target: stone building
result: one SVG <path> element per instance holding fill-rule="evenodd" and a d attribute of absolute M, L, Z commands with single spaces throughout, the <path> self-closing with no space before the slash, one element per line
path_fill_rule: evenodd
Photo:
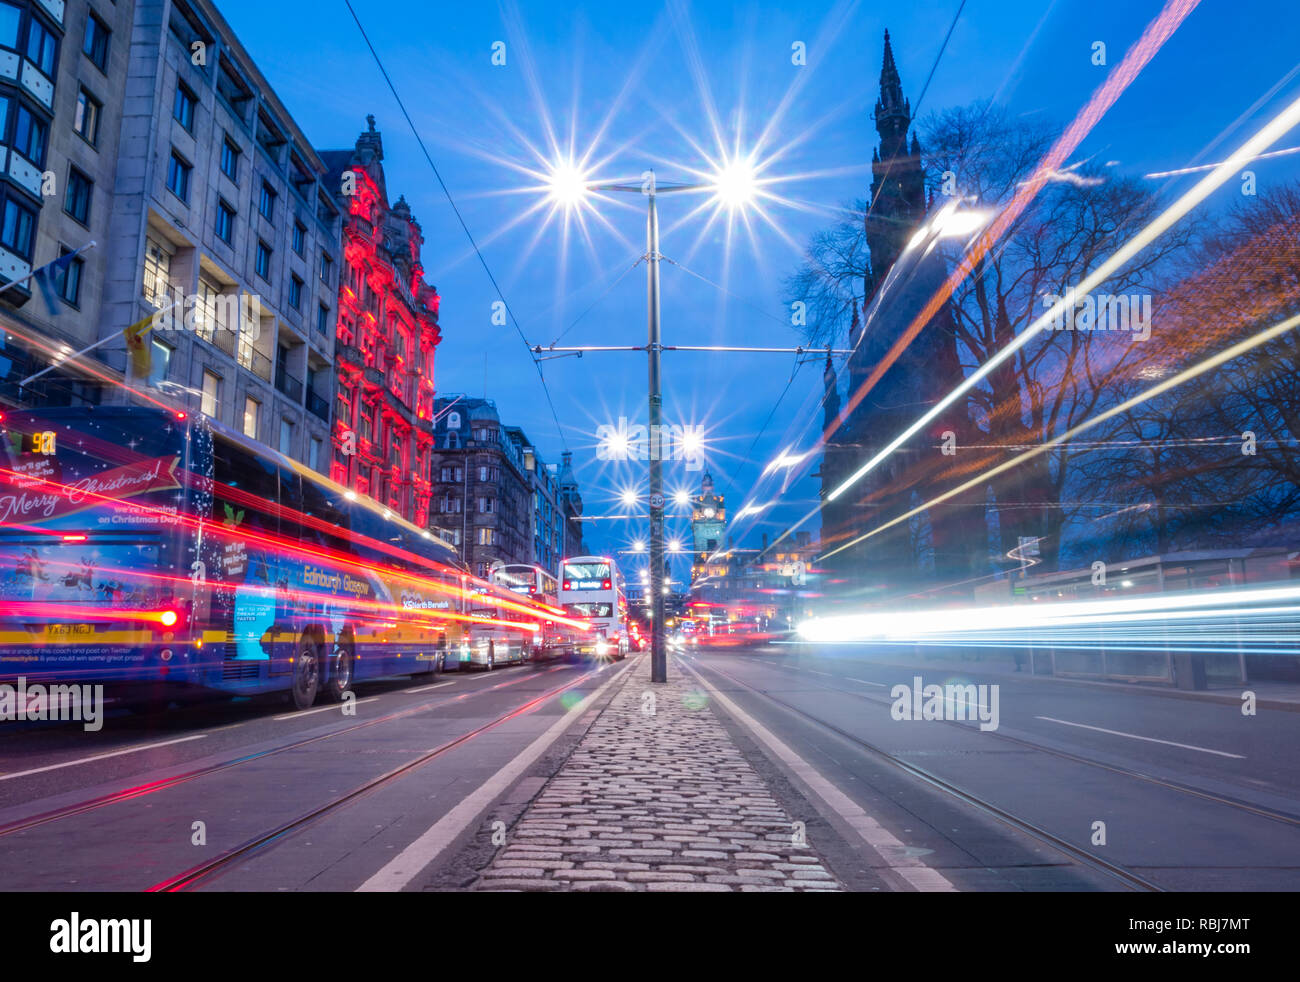
<path fill-rule="evenodd" d="M 486 577 L 494 563 L 532 563 L 532 489 L 521 446 L 509 437 L 492 400 L 455 396 L 438 398 L 434 404 L 434 447 L 431 466 L 432 486 L 430 528 L 457 547 L 464 561 L 477 576 Z"/>
<path fill-rule="evenodd" d="M 62 360 L 58 357 L 92 346 L 102 321 L 104 284 L 112 255 L 108 238 L 121 131 L 122 93 L 126 87 L 134 4 L 70 0 L 10 0 L 0 6 L 0 228 L 0 282 L 12 282 L 94 240 L 98 246 L 79 255 L 55 283 L 56 306 L 51 314 L 33 283 L 0 292 L 0 401 L 7 405 L 77 405 L 99 402 L 104 382 L 120 381 L 120 374 L 107 370 L 107 381 L 81 369 L 59 367 L 21 391 L 18 383 Z"/>
<path fill-rule="evenodd" d="M 390 205 L 384 174 L 382 138 L 371 115 L 353 150 L 321 152 L 329 170 L 327 180 L 343 213 L 343 269 L 339 286 L 336 359 L 337 376 L 332 477 L 371 497 L 422 528 L 430 525 L 431 455 L 433 450 L 434 354 L 441 337 L 438 321 L 439 299 L 436 289 L 425 282 L 421 256 L 423 233 L 403 196 Z"/>
<path fill-rule="evenodd" d="M 72 402 L 135 401 L 133 390 L 150 391 L 161 400 L 216 418 L 323 472 L 327 469 L 340 215 L 328 187 L 321 183 L 325 166 L 214 5 L 206 0 L 145 0 L 113 2 L 40 0 L 23 6 L 18 30 L 27 32 L 25 49 L 44 59 L 49 46 L 33 39 L 33 22 L 48 27 L 53 11 L 62 11 L 68 37 L 51 35 L 58 79 L 39 126 L 22 123 L 28 150 L 47 140 L 44 167 L 53 172 L 60 192 L 39 209 L 32 249 L 11 249 L 9 261 L 40 265 L 94 237 L 98 244 L 54 284 L 68 309 L 44 323 L 30 299 L 15 319 L 31 318 L 40 333 L 70 352 L 103 342 L 84 363 L 68 362 L 24 400 Z M 135 377 L 128 365 L 122 333 L 126 326 L 161 312 L 149 339 L 152 365 L 147 377 Z M 27 96 L 18 96 L 9 119 L 22 118 Z M 0 49 L 8 30 L 0 11 Z M 33 91 L 44 89 L 26 68 Z"/>
<path fill-rule="evenodd" d="M 976 509 L 951 506 L 932 511 L 860 542 L 859 538 L 920 502 L 942 477 L 938 447 L 945 432 L 952 430 L 963 443 L 972 430 L 967 402 L 958 400 L 926 430 L 895 450 L 879 466 L 845 492 L 836 494 L 847 479 L 925 411 L 961 383 L 962 374 L 951 310 L 944 304 L 872 388 L 865 390 L 866 381 L 916 315 L 941 288 L 948 273 L 940 252 L 906 249 L 931 208 L 926 196 L 923 150 L 914 131 L 908 140 L 912 117 L 886 31 L 874 121 L 881 145 L 873 152 L 871 202 L 864 228 L 869 260 L 863 283 L 862 317 L 856 305 L 849 337 L 848 396 L 841 401 L 836 372 L 828 358 L 824 379 L 823 423 L 828 436 L 820 469 L 822 508 L 821 542 L 828 579 L 841 592 L 868 599 L 923 582 L 955 582 L 968 578 L 978 558 L 974 553 L 983 537 L 970 523 L 981 520 Z M 900 273 L 887 293 L 877 293 L 895 267 Z"/>

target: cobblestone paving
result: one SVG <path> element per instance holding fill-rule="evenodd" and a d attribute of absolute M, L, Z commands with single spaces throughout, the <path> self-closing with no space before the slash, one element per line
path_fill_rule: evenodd
<path fill-rule="evenodd" d="M 731 740 L 707 704 L 707 697 L 677 663 L 670 666 L 668 684 L 651 686 L 648 656 L 630 669 L 627 680 L 570 757 L 524 813 L 474 887 L 479 890 L 562 890 L 623 892 L 838 891 L 844 889 L 809 846 L 795 844 L 796 826 Z M 653 706 L 644 694 L 653 693 Z"/>

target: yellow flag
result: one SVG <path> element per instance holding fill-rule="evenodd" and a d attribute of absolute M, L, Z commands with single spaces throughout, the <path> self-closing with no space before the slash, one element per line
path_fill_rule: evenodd
<path fill-rule="evenodd" d="M 155 314 L 151 313 L 139 321 L 125 328 L 124 334 L 133 375 L 140 380 L 148 379 L 152 371 L 152 344 L 151 333 Z"/>

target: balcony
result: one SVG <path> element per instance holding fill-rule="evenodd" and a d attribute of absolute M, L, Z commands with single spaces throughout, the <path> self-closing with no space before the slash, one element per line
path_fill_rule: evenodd
<path fill-rule="evenodd" d="M 328 422 L 330 414 L 330 409 L 328 400 L 313 391 L 308 391 L 307 396 L 306 409 L 323 421 Z"/>
<path fill-rule="evenodd" d="M 252 349 L 244 348 L 240 350 L 238 361 L 241 365 L 263 380 L 270 381 L 272 373 L 272 361 L 267 355 Z"/>
<path fill-rule="evenodd" d="M 303 397 L 303 383 L 288 373 L 282 364 L 276 368 L 274 385 L 276 389 L 282 393 L 295 403 L 301 405 Z"/>

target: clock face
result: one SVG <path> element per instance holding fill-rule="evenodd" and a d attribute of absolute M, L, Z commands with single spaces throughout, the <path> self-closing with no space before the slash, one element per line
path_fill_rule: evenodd
<path fill-rule="evenodd" d="M 715 509 L 711 508 L 706 508 L 703 513 L 705 518 L 712 518 L 716 515 Z"/>

